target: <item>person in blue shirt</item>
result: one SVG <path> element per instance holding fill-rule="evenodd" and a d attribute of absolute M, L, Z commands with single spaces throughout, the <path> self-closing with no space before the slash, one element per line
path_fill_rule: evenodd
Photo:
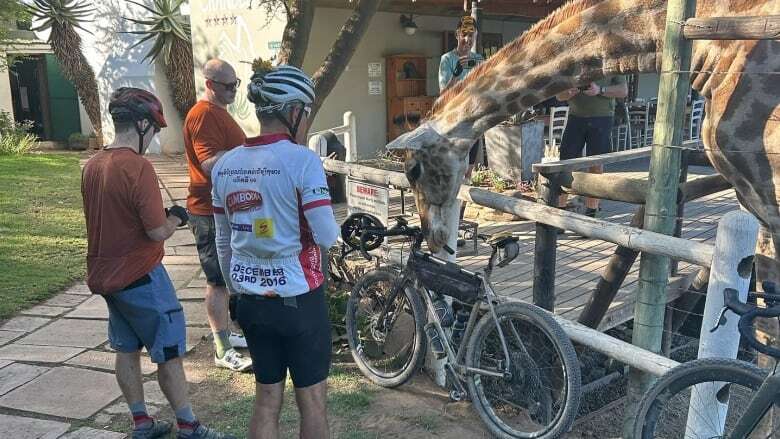
<path fill-rule="evenodd" d="M 476 29 L 473 17 L 466 16 L 461 18 L 456 29 L 455 34 L 457 41 L 457 47 L 443 55 L 440 60 L 439 73 L 439 82 L 440 94 L 470 74 L 477 65 L 485 60 L 479 53 L 472 50 Z M 469 161 L 465 176 L 466 181 L 469 182 L 480 149 L 481 138 L 473 144 L 469 151 Z M 460 219 L 464 217 L 465 203 L 461 203 Z M 458 246 L 465 244 L 465 240 L 459 239 Z"/>
<path fill-rule="evenodd" d="M 475 29 L 473 17 L 467 16 L 462 18 L 459 22 L 455 32 L 457 43 L 457 47 L 451 51 L 446 53 L 441 57 L 439 71 L 439 85 L 440 93 L 443 93 L 449 87 L 465 78 L 476 66 L 484 60 L 480 54 L 472 50 L 475 36 Z"/>

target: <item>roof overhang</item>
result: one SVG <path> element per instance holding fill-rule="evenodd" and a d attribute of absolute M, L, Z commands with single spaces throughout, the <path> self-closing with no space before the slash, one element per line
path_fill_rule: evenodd
<path fill-rule="evenodd" d="M 41 54 L 49 54 L 53 52 L 49 44 L 39 40 L 23 40 L 18 39 L 5 41 L 0 45 L 0 52 L 4 52 L 7 54 L 22 54 L 26 55 Z"/>
<path fill-rule="evenodd" d="M 485 18 L 504 20 L 537 20 L 545 16 L 562 5 L 567 0 L 480 0 L 478 4 Z M 455 17 L 465 15 L 464 5 L 470 7 L 474 0 L 382 0 L 379 10 L 385 12 L 410 13 L 422 15 L 450 16 Z M 354 9 L 355 1 L 345 0 L 314 0 L 316 6 L 324 7 Z"/>

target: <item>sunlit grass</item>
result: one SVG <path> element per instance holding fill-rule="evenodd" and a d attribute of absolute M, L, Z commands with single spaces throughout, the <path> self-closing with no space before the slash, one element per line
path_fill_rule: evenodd
<path fill-rule="evenodd" d="M 80 190 L 80 180 L 79 155 L 54 153 L 14 156 L 0 156 L 0 319 L 6 318 L 25 308 L 48 298 L 85 274 L 86 235 Z"/>

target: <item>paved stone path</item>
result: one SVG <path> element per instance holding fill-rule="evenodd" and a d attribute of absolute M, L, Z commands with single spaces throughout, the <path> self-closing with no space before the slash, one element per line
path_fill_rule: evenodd
<path fill-rule="evenodd" d="M 118 417 L 129 417 L 128 412 L 114 376 L 114 355 L 107 342 L 107 307 L 102 297 L 92 295 L 84 283 L 78 283 L 48 300 L 23 312 L 0 325 L 0 438 L 29 439 L 124 439 L 127 434 L 106 430 L 106 426 L 113 425 Z M 166 256 L 163 261 L 176 287 L 187 317 L 188 335 L 187 346 L 188 352 L 206 337 L 210 337 L 203 301 L 205 279 L 200 268 L 192 235 L 188 229 L 179 229 L 166 243 Z M 160 187 L 166 207 L 175 203 L 183 205 L 187 190 L 188 179 L 183 157 L 171 159 L 152 157 L 152 161 L 160 177 Z M 145 355 L 142 359 L 145 394 L 150 412 L 155 413 L 168 404 L 154 378 L 156 367 Z"/>

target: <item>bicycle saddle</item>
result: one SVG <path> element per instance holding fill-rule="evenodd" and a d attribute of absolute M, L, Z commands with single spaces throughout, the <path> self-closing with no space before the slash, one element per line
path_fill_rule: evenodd
<path fill-rule="evenodd" d="M 519 243 L 518 245 L 519 238 L 509 235 L 503 235 L 499 236 L 493 237 L 487 242 L 492 246 L 496 247 L 499 251 L 499 259 L 497 265 L 499 267 L 503 267 L 507 265 L 519 255 Z"/>
<path fill-rule="evenodd" d="M 505 248 L 511 241 L 515 243 L 520 239 L 511 235 L 497 235 L 492 237 L 486 242 L 490 245 L 501 249 Z"/>

